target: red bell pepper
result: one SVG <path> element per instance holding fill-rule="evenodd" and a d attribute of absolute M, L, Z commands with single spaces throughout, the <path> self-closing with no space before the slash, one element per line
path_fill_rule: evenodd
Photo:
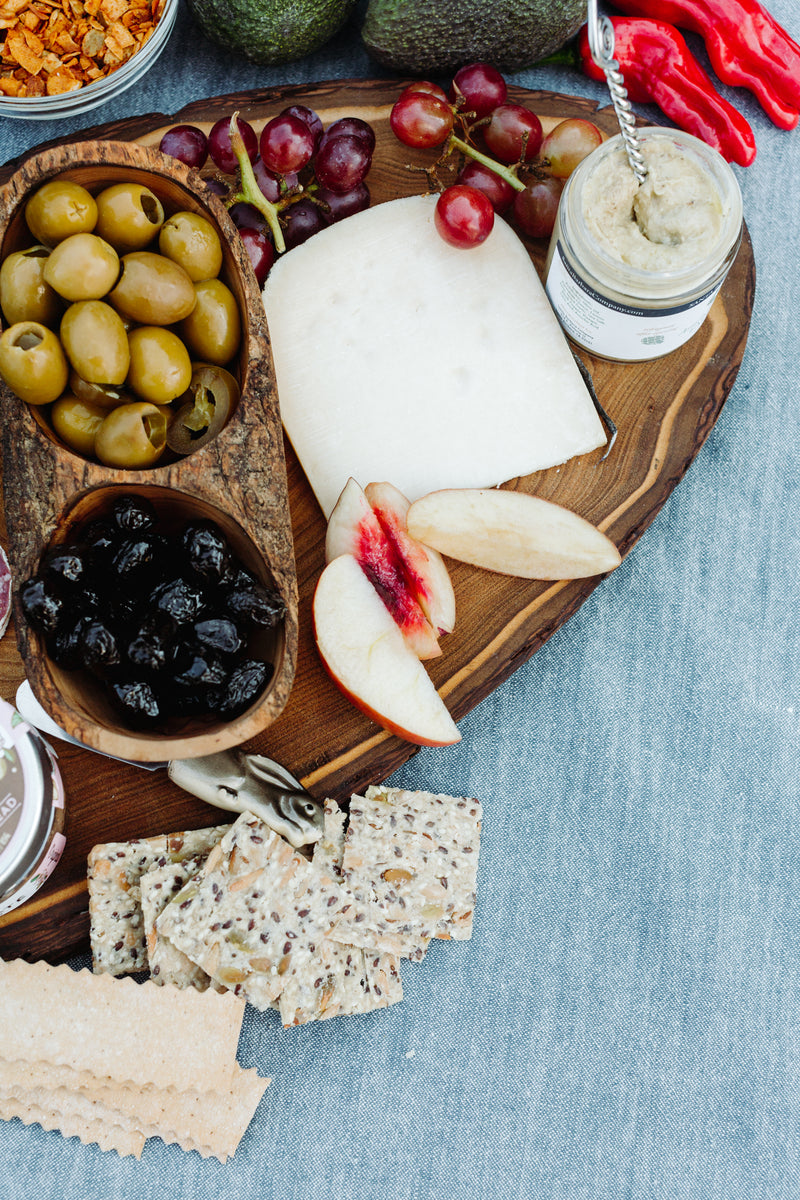
<path fill-rule="evenodd" d="M 756 144 L 752 129 L 744 117 L 716 91 L 709 77 L 693 56 L 681 34 L 671 25 L 660 20 L 612 18 L 615 36 L 614 57 L 618 63 L 630 99 L 635 103 L 653 102 L 679 127 L 703 140 L 716 149 L 728 160 L 743 166 L 751 165 L 756 155 Z M 593 79 L 604 80 L 603 70 L 593 62 L 589 46 L 587 30 L 585 25 L 578 35 L 578 52 L 583 72 Z"/>
<path fill-rule="evenodd" d="M 714 72 L 726 84 L 745 87 L 755 95 L 774 124 L 788 130 L 796 127 L 800 113 L 800 47 L 756 0 L 613 0 L 615 6 L 630 16 L 659 18 L 703 37 Z"/>

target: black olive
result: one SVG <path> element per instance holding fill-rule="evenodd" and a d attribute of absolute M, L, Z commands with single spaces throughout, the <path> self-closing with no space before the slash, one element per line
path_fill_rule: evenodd
<path fill-rule="evenodd" d="M 196 620 L 207 606 L 207 599 L 200 587 L 192 584 L 180 576 L 158 585 L 151 594 L 150 601 L 152 607 L 170 618 L 177 624 L 181 624 Z"/>
<path fill-rule="evenodd" d="M 94 673 L 102 675 L 119 664 L 121 657 L 118 641 L 115 633 L 105 622 L 93 617 L 83 628 L 81 651 L 83 664 Z"/>
<path fill-rule="evenodd" d="M 223 578 L 230 565 L 231 553 L 226 538 L 215 524 L 209 521 L 195 521 L 186 525 L 181 536 L 181 545 L 186 555 L 189 567 L 207 583 L 217 583 Z"/>
<path fill-rule="evenodd" d="M 206 650 L 192 639 L 178 639 L 171 649 L 170 674 L 173 681 L 179 688 L 217 688 L 226 683 L 228 672 L 221 660 L 209 650 Z"/>
<path fill-rule="evenodd" d="M 271 664 L 256 660 L 247 659 L 242 662 L 232 671 L 217 711 L 219 716 L 226 720 L 238 716 L 252 705 L 262 693 L 272 677 L 273 668 Z"/>
<path fill-rule="evenodd" d="M 91 553 L 95 563 L 108 559 L 120 540 L 120 534 L 108 520 L 96 519 L 87 524 L 81 531 L 81 541 Z"/>
<path fill-rule="evenodd" d="M 118 583 L 126 586 L 143 587 L 154 578 L 163 559 L 168 550 L 168 541 L 161 536 L 149 531 L 126 538 L 118 546 L 112 560 L 111 568 L 117 579 L 107 579 L 108 585 L 116 587 Z"/>
<path fill-rule="evenodd" d="M 84 551 L 79 547 L 62 546 L 48 551 L 43 557 L 39 567 L 39 575 L 48 582 L 57 593 L 67 596 L 82 586 L 88 579 L 90 567 L 90 559 L 88 551 Z"/>
<path fill-rule="evenodd" d="M 47 651 L 53 661 L 66 670 L 75 670 L 83 665 L 83 639 L 85 630 L 92 618 L 89 614 L 69 613 L 63 617 L 54 634 L 47 640 Z"/>
<path fill-rule="evenodd" d="M 134 725 L 146 725 L 156 722 L 162 715 L 162 710 L 158 699 L 149 683 L 141 680 L 115 682 L 111 685 L 113 693 L 126 718 Z"/>
<path fill-rule="evenodd" d="M 151 529 L 155 526 L 157 517 L 156 511 L 152 503 L 144 497 L 133 495 L 123 495 L 114 501 L 111 508 L 111 517 L 114 524 L 121 532 L 127 534 L 144 532 Z"/>
<path fill-rule="evenodd" d="M 284 602 L 278 593 L 257 583 L 243 588 L 233 588 L 225 595 L 225 608 L 229 616 L 248 625 L 264 628 L 273 628 L 285 616 L 286 610 Z"/>
<path fill-rule="evenodd" d="M 244 643 L 235 623 L 226 617 L 211 617 L 195 622 L 193 629 L 198 642 L 203 646 L 222 655 L 235 655 L 239 653 Z"/>
<path fill-rule="evenodd" d="M 51 588 L 49 584 L 35 575 L 23 583 L 20 589 L 20 599 L 24 615 L 28 624 L 41 633 L 54 634 L 65 607 L 64 602 Z"/>

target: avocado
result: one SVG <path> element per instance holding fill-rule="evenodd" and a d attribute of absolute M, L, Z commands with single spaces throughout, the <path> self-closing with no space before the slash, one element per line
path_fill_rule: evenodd
<path fill-rule="evenodd" d="M 196 23 L 209 39 L 251 61 L 261 64 L 280 64 L 300 58 L 318 49 L 331 39 L 348 18 L 354 8 L 355 0 L 188 0 L 189 8 Z"/>
<path fill-rule="evenodd" d="M 384 67 L 422 77 L 453 73 L 461 66 L 476 61 L 487 61 L 503 72 L 522 69 L 560 48 L 575 34 L 586 18 L 586 0 L 479 0 L 369 0 L 361 36 L 369 54 Z"/>

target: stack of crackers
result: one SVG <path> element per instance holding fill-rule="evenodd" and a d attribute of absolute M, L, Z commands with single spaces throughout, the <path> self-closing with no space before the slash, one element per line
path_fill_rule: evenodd
<path fill-rule="evenodd" d="M 231 826 L 95 847 L 88 860 L 93 970 L 117 975 L 149 967 L 153 981 L 183 989 L 228 989 L 261 1010 L 277 1007 L 284 1027 L 383 1008 L 403 999 L 399 959 L 422 960 L 431 939 L 469 939 L 475 900 L 481 808 L 477 801 L 423 792 L 370 788 L 365 797 L 352 796 L 348 815 L 335 802 L 326 802 L 323 836 L 308 859 L 248 812 Z"/>
<path fill-rule="evenodd" d="M 46 963 L 0 962 L 0 1008 L 7 1028 L 13 1032 L 0 1063 L 0 1116 L 42 1125 L 118 1153 L 140 1157 L 145 1140 L 152 1136 L 224 1162 L 234 1153 L 270 1081 L 240 1067 L 235 1059 L 245 1004 L 232 995 L 160 988 L 150 982 L 138 983 Z"/>

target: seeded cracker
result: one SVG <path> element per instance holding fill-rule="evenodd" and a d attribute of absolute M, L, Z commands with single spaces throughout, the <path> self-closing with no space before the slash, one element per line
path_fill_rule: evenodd
<path fill-rule="evenodd" d="M 324 936 L 319 945 L 317 958 L 309 960 L 302 969 L 292 970 L 278 1001 L 284 1027 L 337 1016 L 364 1013 L 399 1002 L 403 996 L 398 960 L 394 955 L 374 952 L 366 953 L 363 949 L 342 944 Z M 344 848 L 346 814 L 333 801 L 326 801 L 323 838 L 315 845 L 312 862 L 317 869 L 330 872 L 334 878 L 341 879 Z"/>
<path fill-rule="evenodd" d="M 88 856 L 88 878 L 91 946 L 94 972 L 118 975 L 143 970 L 147 967 L 146 943 L 140 897 L 140 881 L 143 874 L 152 868 L 207 853 L 229 827 L 225 825 L 211 828 L 133 840 L 129 842 L 96 845 Z"/>
<path fill-rule="evenodd" d="M 471 938 L 482 810 L 478 800 L 394 789 L 369 788 L 366 797 L 352 796 L 343 862 L 343 882 L 352 893 L 353 902 L 330 936 L 337 941 L 420 960 L 432 937 L 462 939 Z"/>
<path fill-rule="evenodd" d="M 219 983 L 245 998 L 263 1011 L 282 993 L 286 976 L 314 958 L 319 944 L 349 902 L 330 872 L 318 870 L 254 815 L 244 812 L 209 856 L 202 874 L 194 878 L 163 911 L 157 922 L 157 930 Z"/>
<path fill-rule="evenodd" d="M 166 906 L 201 868 L 204 858 L 194 857 L 183 862 L 167 864 L 153 868 L 142 875 L 140 881 L 141 901 L 148 962 L 151 980 L 161 985 L 170 984 L 179 988 L 192 987 L 199 991 L 205 991 L 211 984 L 210 977 L 163 936 L 159 935 L 156 928 L 157 918 Z"/>

